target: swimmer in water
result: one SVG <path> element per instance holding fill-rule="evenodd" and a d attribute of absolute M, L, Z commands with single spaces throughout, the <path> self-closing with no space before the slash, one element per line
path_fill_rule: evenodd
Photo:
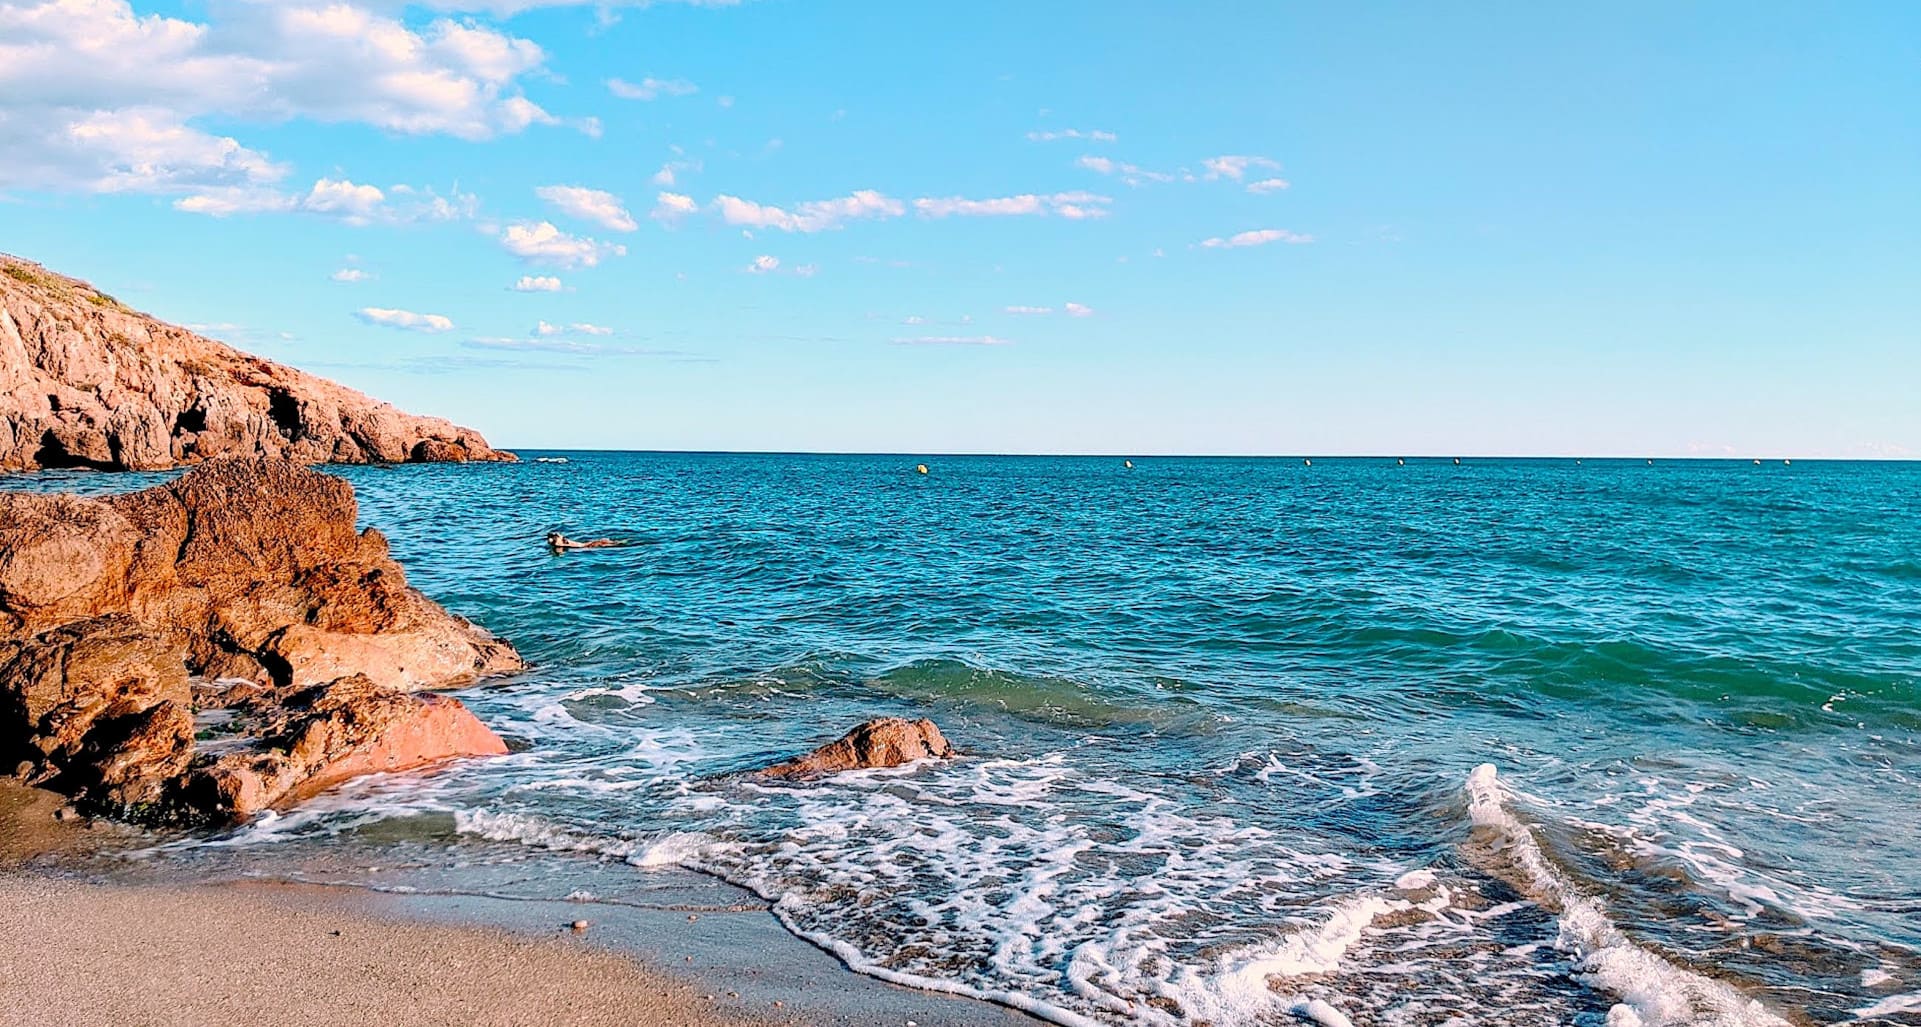
<path fill-rule="evenodd" d="M 550 549 L 556 552 L 560 552 L 568 550 L 618 547 L 630 545 L 629 540 L 604 538 L 595 540 L 579 541 L 569 539 L 560 532 L 554 531 L 547 534 L 546 541 Z"/>

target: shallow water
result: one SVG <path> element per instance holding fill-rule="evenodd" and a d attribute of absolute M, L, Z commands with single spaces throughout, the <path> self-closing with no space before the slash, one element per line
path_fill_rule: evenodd
<path fill-rule="evenodd" d="M 1629 461 L 1158 460 L 942 457 L 917 476 L 919 458 L 571 453 L 570 463 L 341 469 L 418 587 L 514 641 L 538 669 L 464 698 L 523 752 L 438 773 L 367 781 L 225 837 L 188 839 L 146 855 L 178 870 L 260 873 L 324 849 L 332 877 L 375 882 L 400 864 L 482 879 L 530 848 L 570 850 L 637 876 L 677 864 L 758 892 L 793 931 L 875 976 L 991 998 L 1063 1024 L 1717 1024 L 1917 1022 L 1921 992 L 1921 465 Z M 759 784 L 732 775 L 882 714 L 931 715 L 968 756 L 951 764 L 858 774 L 817 785 Z M 550 555 L 539 542 L 546 530 L 633 537 L 635 548 Z M 139 476 L 46 475 L 9 479 L 8 487 L 127 489 Z"/>

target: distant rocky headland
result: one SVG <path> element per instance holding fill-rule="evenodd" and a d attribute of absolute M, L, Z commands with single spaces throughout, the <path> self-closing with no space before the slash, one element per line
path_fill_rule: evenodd
<path fill-rule="evenodd" d="M 252 356 L 131 309 L 85 282 L 59 275 L 31 262 L 0 253 L 0 472 L 77 466 L 105 470 L 158 470 L 230 456 L 279 458 L 301 463 L 443 462 L 512 460 L 514 455 L 495 450 L 476 432 L 441 419 L 416 416 L 314 375 Z"/>

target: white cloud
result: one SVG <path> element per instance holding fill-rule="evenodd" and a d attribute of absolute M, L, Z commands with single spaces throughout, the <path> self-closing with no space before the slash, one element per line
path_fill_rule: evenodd
<path fill-rule="evenodd" d="M 526 261 L 565 268 L 594 267 L 607 257 L 626 255 L 625 246 L 566 234 L 549 222 L 517 222 L 498 232 L 501 244 L 510 252 Z"/>
<path fill-rule="evenodd" d="M 358 311 L 356 316 L 369 324 L 427 333 L 441 333 L 453 330 L 455 326 L 451 319 L 437 314 L 424 314 L 398 309 L 367 307 Z"/>
<path fill-rule="evenodd" d="M 545 337 L 560 335 L 566 330 L 562 327 L 542 320 L 538 322 L 533 332 L 536 336 Z"/>
<path fill-rule="evenodd" d="M 662 96 L 683 96 L 695 94 L 699 89 L 692 83 L 683 79 L 660 79 L 649 76 L 634 84 L 616 77 L 607 80 L 606 85 L 610 93 L 619 98 L 631 100 L 650 101 Z"/>
<path fill-rule="evenodd" d="M 1084 155 L 1075 162 L 1078 166 L 1105 175 L 1118 175 L 1124 183 L 1132 186 L 1147 182 L 1173 182 L 1176 176 L 1172 174 L 1152 171 L 1131 163 L 1118 161 L 1105 157 L 1090 155 Z"/>
<path fill-rule="evenodd" d="M 526 293 L 541 292 L 560 292 L 564 288 L 561 279 L 551 276 L 522 276 L 512 286 L 513 291 Z"/>
<path fill-rule="evenodd" d="M 1246 187 L 1247 192 L 1257 194 L 1264 194 L 1288 189 L 1291 185 L 1287 180 L 1277 177 L 1272 177 L 1250 183 Z"/>
<path fill-rule="evenodd" d="M 585 335 L 605 337 L 615 334 L 614 329 L 608 327 L 582 322 L 576 322 L 569 326 L 570 331 Z"/>
<path fill-rule="evenodd" d="M 350 181 L 322 178 L 317 181 L 301 204 L 303 209 L 320 213 L 337 215 L 350 223 L 363 224 L 369 222 L 385 201 L 385 195 L 378 187 L 357 184 Z"/>
<path fill-rule="evenodd" d="M 934 336 L 900 337 L 895 338 L 891 341 L 897 345 L 944 345 L 967 346 L 995 346 L 1012 345 L 1012 341 L 1007 339 L 990 335 L 979 336 Z"/>
<path fill-rule="evenodd" d="M 1115 142 L 1119 138 L 1111 131 L 1066 129 L 1050 131 L 1031 131 L 1027 133 L 1027 138 L 1032 141 L 1043 142 L 1062 140 L 1083 140 L 1097 142 Z"/>
<path fill-rule="evenodd" d="M 173 202 L 175 210 L 218 217 L 247 213 L 284 212 L 304 212 L 335 218 L 352 225 L 413 223 L 423 221 L 447 221 L 473 217 L 478 208 L 478 198 L 456 191 L 448 198 L 433 191 L 400 184 L 384 192 L 377 187 L 341 180 L 321 178 L 305 194 L 289 193 L 263 186 L 222 187 L 203 189 Z"/>
<path fill-rule="evenodd" d="M 922 198 L 914 201 L 915 208 L 925 217 L 940 218 L 951 216 L 1019 216 L 1052 214 L 1072 219 L 1095 218 L 1107 215 L 1106 206 L 1112 198 L 1084 192 L 1066 192 L 1047 195 L 1028 194 L 988 199 L 971 199 L 962 197 Z"/>
<path fill-rule="evenodd" d="M 1073 302 L 1066 302 L 1063 308 L 1068 315 L 1074 317 L 1091 317 L 1095 312 L 1091 307 L 1081 304 Z"/>
<path fill-rule="evenodd" d="M 1204 240 L 1197 245 L 1206 248 L 1240 248 L 1264 245 L 1276 242 L 1282 242 L 1292 244 L 1302 244 L 1314 242 L 1314 236 L 1277 229 L 1263 229 L 1242 232 L 1226 238 L 1216 237 Z"/>
<path fill-rule="evenodd" d="M 343 283 L 357 283 L 371 280 L 374 276 L 363 270 L 356 268 L 341 268 L 330 276 L 333 281 Z"/>
<path fill-rule="evenodd" d="M 594 222 L 613 231 L 630 232 L 637 230 L 639 226 L 620 199 L 612 193 L 576 186 L 553 185 L 536 188 L 536 195 L 564 213 L 577 219 Z"/>
<path fill-rule="evenodd" d="M 792 269 L 792 273 L 798 277 L 809 278 L 815 277 L 819 271 L 819 265 L 811 263 L 808 264 L 798 265 Z"/>
<path fill-rule="evenodd" d="M 702 170 L 703 162 L 697 158 L 689 158 L 682 156 L 666 161 L 651 179 L 652 183 L 658 186 L 675 186 L 682 172 L 697 172 Z M 679 156 L 682 151 L 676 146 L 673 151 Z"/>
<path fill-rule="evenodd" d="M 778 258 L 770 255 L 762 255 L 756 257 L 745 269 L 748 273 L 763 274 L 775 272 L 780 268 L 781 262 Z"/>
<path fill-rule="evenodd" d="M 554 119 L 519 93 L 519 79 L 545 63 L 540 46 L 475 24 L 443 18 L 412 29 L 396 16 L 348 3 L 227 3 L 214 5 L 208 21 L 137 13 L 127 0 L 15 0 L 0 3 L 0 153 L 0 187 L 196 195 L 184 208 L 209 214 L 280 208 L 285 201 L 247 200 L 227 190 L 279 181 L 286 171 L 256 149 L 193 125 L 200 118 L 262 122 L 294 120 L 366 124 L 391 132 L 484 139 Z"/>
<path fill-rule="evenodd" d="M 1278 162 L 1266 157 L 1238 155 L 1224 155 L 1205 159 L 1202 162 L 1207 171 L 1206 177 L 1210 179 L 1226 178 L 1238 181 L 1242 179 L 1249 168 L 1265 168 L 1278 170 L 1281 166 Z"/>
<path fill-rule="evenodd" d="M 1024 305 L 1015 305 L 1003 307 L 1005 313 L 1017 315 L 1048 315 L 1054 312 L 1052 307 Z"/>
<path fill-rule="evenodd" d="M 902 318 L 900 324 L 910 326 L 916 326 L 926 323 L 927 318 L 917 315 L 910 315 Z"/>
<path fill-rule="evenodd" d="M 900 217 L 907 209 L 901 201 L 872 190 L 859 190 L 845 197 L 800 203 L 791 211 L 728 195 L 717 196 L 714 205 L 728 225 L 806 233 L 838 228 L 848 220 Z"/>
<path fill-rule="evenodd" d="M 664 223 L 671 224 L 698 211 L 698 206 L 691 196 L 664 191 L 658 194 L 656 206 L 650 214 L 650 218 Z"/>
<path fill-rule="evenodd" d="M 534 336 L 546 338 L 568 334 L 586 335 L 600 337 L 612 336 L 616 332 L 612 328 L 584 322 L 576 322 L 563 326 L 540 320 L 532 331 Z"/>

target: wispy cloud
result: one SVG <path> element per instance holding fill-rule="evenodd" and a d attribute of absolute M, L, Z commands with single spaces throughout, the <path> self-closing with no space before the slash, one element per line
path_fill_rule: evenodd
<path fill-rule="evenodd" d="M 951 216 L 1042 216 L 1051 214 L 1071 219 L 1095 218 L 1107 215 L 1106 205 L 1112 202 L 1111 198 L 1087 192 L 1065 192 L 1046 195 L 1028 194 L 994 198 L 972 199 L 963 197 L 923 198 L 914 201 L 914 207 L 923 217 L 940 218 Z"/>
<path fill-rule="evenodd" d="M 1123 183 L 1132 186 L 1148 182 L 1172 182 L 1178 177 L 1173 174 L 1149 170 L 1134 164 L 1094 155 L 1084 155 L 1075 162 L 1078 166 L 1105 175 L 1118 176 Z"/>
<path fill-rule="evenodd" d="M 714 207 L 728 224 L 752 228 L 808 233 L 837 228 L 851 220 L 901 217 L 906 211 L 905 203 L 874 190 L 859 190 L 847 196 L 828 200 L 808 201 L 796 205 L 791 211 L 728 195 L 720 195 L 714 202 Z"/>
<path fill-rule="evenodd" d="M 1119 137 L 1111 131 L 1094 130 L 1062 129 L 1064 130 L 1040 130 L 1027 132 L 1027 138 L 1032 141 L 1043 142 L 1062 140 L 1080 140 L 1096 142 L 1115 142 Z"/>
<path fill-rule="evenodd" d="M 1310 243 L 1314 241 L 1314 236 L 1280 229 L 1263 229 L 1246 231 L 1227 237 L 1214 237 L 1201 241 L 1198 245 L 1203 248 L 1240 248 L 1258 246 L 1279 242 L 1294 244 Z"/>
<path fill-rule="evenodd" d="M 522 276 L 511 287 L 513 291 L 525 293 L 546 292 L 559 292 L 563 290 L 563 283 L 558 277 L 550 276 Z"/>
<path fill-rule="evenodd" d="M 1262 168 L 1278 170 L 1281 166 L 1277 161 L 1262 156 L 1240 155 L 1225 155 L 1203 159 L 1202 163 L 1207 172 L 1206 177 L 1210 179 L 1224 178 L 1241 181 L 1249 168 Z"/>
<path fill-rule="evenodd" d="M 704 167 L 701 159 L 685 157 L 679 147 L 673 147 L 675 157 L 666 161 L 650 180 L 654 185 L 668 187 L 676 185 L 681 175 L 686 172 L 699 172 Z"/>
<path fill-rule="evenodd" d="M 1013 305 L 1002 308 L 1005 313 L 1016 315 L 1032 316 L 1049 315 L 1054 313 L 1054 308 L 1043 306 L 1021 305 Z"/>
<path fill-rule="evenodd" d="M 927 336 L 897 337 L 891 340 L 894 345 L 932 346 L 1000 346 L 1013 345 L 1012 340 L 990 335 L 978 336 Z"/>
<path fill-rule="evenodd" d="M 1291 187 L 1287 180 L 1277 177 L 1269 178 L 1249 183 L 1246 187 L 1247 192 L 1257 194 L 1265 194 L 1285 190 Z"/>
<path fill-rule="evenodd" d="M 609 192 L 577 186 L 551 185 L 537 188 L 535 192 L 538 197 L 571 217 L 596 223 L 610 230 L 624 232 L 636 231 L 639 226 L 620 198 Z"/>
<path fill-rule="evenodd" d="M 609 78 L 605 84 L 611 94 L 622 99 L 644 101 L 651 101 L 663 96 L 686 96 L 699 92 L 695 84 L 684 79 L 664 79 L 648 76 L 636 83 L 617 78 Z"/>
<path fill-rule="evenodd" d="M 1074 302 L 1066 302 L 1063 308 L 1066 314 L 1073 317 L 1081 318 L 1094 316 L 1095 311 L 1089 306 Z"/>
<path fill-rule="evenodd" d="M 343 283 L 357 283 L 371 280 L 374 276 L 368 272 L 357 268 L 341 268 L 330 276 L 333 281 Z"/>
<path fill-rule="evenodd" d="M 568 235 L 549 222 L 520 222 L 507 226 L 498 232 L 501 245 L 510 252 L 528 262 L 546 264 L 564 268 L 593 267 L 608 257 L 625 255 L 627 251 L 624 246 L 593 239 Z"/>
<path fill-rule="evenodd" d="M 453 330 L 456 326 L 450 318 L 437 314 L 425 314 L 399 309 L 368 307 L 355 312 L 358 318 L 369 324 L 385 327 L 435 334 Z"/>

